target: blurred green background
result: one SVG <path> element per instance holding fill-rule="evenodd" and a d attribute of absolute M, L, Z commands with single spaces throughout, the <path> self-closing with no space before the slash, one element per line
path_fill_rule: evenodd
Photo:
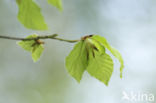
<path fill-rule="evenodd" d="M 116 64 L 108 88 L 102 83 L 95 79 L 85 72 L 80 84 L 75 81 L 66 71 L 64 58 L 68 55 L 74 44 L 62 42 L 54 40 L 46 40 L 45 50 L 39 62 L 33 64 L 30 54 L 19 47 L 15 41 L 0 39 L 0 103 L 131 103 L 128 101 L 122 100 L 122 92 L 125 91 L 129 93 L 132 91 L 137 92 L 143 92 L 156 94 L 156 82 L 154 82 L 156 77 L 156 49 L 154 45 L 156 45 L 156 0 L 63 0 L 63 6 L 64 10 L 61 14 L 55 7 L 47 4 L 46 0 L 35 0 L 42 9 L 42 12 L 49 27 L 49 31 L 35 31 L 24 28 L 17 19 L 17 15 L 18 9 L 15 0 L 0 0 L 0 35 L 4 35 L 21 37 L 25 37 L 36 32 L 41 35 L 46 35 L 56 33 L 60 34 L 59 36 L 63 38 L 73 39 L 77 39 L 87 34 L 99 34 L 107 38 L 111 45 L 112 45 L 120 51 L 124 59 L 125 67 L 123 74 L 123 79 L 120 79 L 119 74 L 119 62 L 114 58 Z M 140 103 L 147 103 L 144 100 Z M 134 102 L 139 103 L 141 102 Z"/>

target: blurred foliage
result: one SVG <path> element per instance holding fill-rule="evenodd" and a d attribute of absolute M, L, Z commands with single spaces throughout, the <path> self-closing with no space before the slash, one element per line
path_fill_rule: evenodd
<path fill-rule="evenodd" d="M 40 30 L 47 30 L 48 28 L 44 20 L 44 18 L 41 13 L 40 7 L 32 0 L 16 0 L 17 3 L 19 8 L 18 17 L 19 21 L 27 28 L 29 29 Z M 48 0 L 48 4 L 49 3 L 56 7 L 61 11 L 62 11 L 62 4 L 61 0 Z"/>
<path fill-rule="evenodd" d="M 54 6 L 60 10 L 61 12 L 63 10 L 62 5 L 62 0 L 48 0 L 48 3 Z"/>
<path fill-rule="evenodd" d="M 19 20 L 26 28 L 38 30 L 46 30 L 47 28 L 47 26 L 44 21 L 44 17 L 42 15 L 40 11 L 40 9 L 36 3 L 35 5 L 35 2 L 31 0 L 17 0 L 17 2 L 19 9 L 18 18 Z"/>

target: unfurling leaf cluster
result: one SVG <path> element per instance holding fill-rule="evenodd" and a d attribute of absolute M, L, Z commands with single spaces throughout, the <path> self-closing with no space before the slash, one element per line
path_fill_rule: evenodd
<path fill-rule="evenodd" d="M 73 77 L 74 77 L 79 83 L 81 79 L 84 72 L 85 71 L 86 71 L 92 76 L 104 83 L 106 85 L 108 85 L 108 83 L 111 77 L 113 70 L 113 61 L 111 57 L 106 53 L 105 49 L 109 50 L 120 62 L 121 66 L 120 71 L 120 77 L 122 77 L 122 71 L 124 66 L 123 64 L 123 60 L 120 53 L 115 49 L 111 47 L 105 38 L 98 35 L 90 35 L 82 38 L 82 40 L 77 43 L 71 52 L 66 58 L 66 67 L 68 71 L 69 74 Z"/>
<path fill-rule="evenodd" d="M 40 57 L 44 49 L 43 44 L 43 42 L 39 40 L 34 40 L 24 41 L 25 40 L 18 42 L 19 47 L 20 46 L 25 50 L 31 53 L 33 61 L 36 62 L 38 60 L 39 60 Z M 27 39 L 30 38 L 35 38 L 38 36 L 35 34 L 28 36 Z"/>

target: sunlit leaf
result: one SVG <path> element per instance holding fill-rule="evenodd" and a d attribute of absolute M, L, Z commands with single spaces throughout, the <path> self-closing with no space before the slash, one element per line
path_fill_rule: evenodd
<path fill-rule="evenodd" d="M 100 53 L 99 51 L 93 50 L 93 51 L 91 50 L 89 55 L 90 55 L 89 61 L 87 69 L 88 73 L 92 76 L 96 78 L 102 82 L 106 85 L 108 85 L 108 83 L 111 77 L 113 70 L 113 62 L 110 56 L 105 53 Z"/>
<path fill-rule="evenodd" d="M 44 18 L 41 13 L 40 10 L 39 6 L 32 0 L 16 0 L 17 3 L 19 8 L 18 17 L 19 21 L 27 28 L 37 30 L 47 30 L 47 26 L 44 20 Z"/>
<path fill-rule="evenodd" d="M 62 9 L 62 0 L 48 0 L 48 3 L 54 6 L 61 11 L 62 11 L 63 7 Z"/>
<path fill-rule="evenodd" d="M 91 38 L 98 41 L 102 44 L 103 44 L 103 46 L 109 50 L 119 61 L 120 63 L 120 76 L 122 79 L 122 74 L 124 66 L 124 64 L 123 59 L 121 55 L 116 49 L 112 48 L 105 38 L 98 35 L 95 35 Z"/>
<path fill-rule="evenodd" d="M 78 42 L 70 53 L 66 58 L 66 67 L 68 71 L 69 74 L 73 77 L 74 77 L 79 83 L 85 70 L 87 66 L 87 54 L 85 46 L 85 42 L 83 41 L 79 41 L 81 42 Z"/>

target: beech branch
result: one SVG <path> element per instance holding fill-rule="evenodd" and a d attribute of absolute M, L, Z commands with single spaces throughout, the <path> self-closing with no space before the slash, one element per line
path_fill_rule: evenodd
<path fill-rule="evenodd" d="M 39 36 L 32 38 L 24 38 L 18 37 L 4 36 L 0 35 L 0 39 L 4 39 L 17 40 L 28 41 L 33 40 L 46 39 L 52 39 L 66 42 L 73 43 L 80 41 L 81 40 L 70 40 L 56 37 L 59 35 L 57 34 L 53 34 L 51 35 Z"/>

